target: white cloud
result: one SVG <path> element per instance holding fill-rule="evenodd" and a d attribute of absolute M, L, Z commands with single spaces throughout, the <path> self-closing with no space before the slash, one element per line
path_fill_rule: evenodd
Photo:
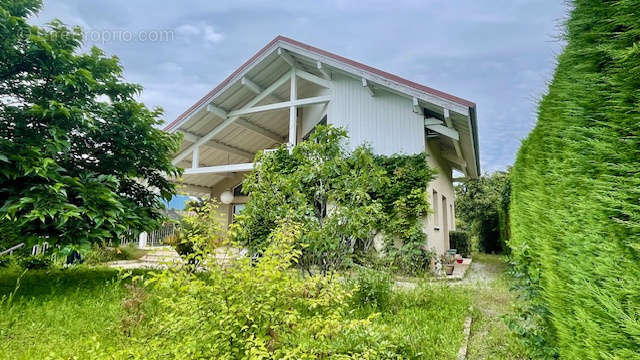
<path fill-rule="evenodd" d="M 224 36 L 222 33 L 216 32 L 214 28 L 210 25 L 206 25 L 204 28 L 204 37 L 205 41 L 211 42 L 214 43 L 221 42 L 219 41 L 223 40 Z"/>
<path fill-rule="evenodd" d="M 202 22 L 195 24 L 185 24 L 181 25 L 176 28 L 176 33 L 183 36 L 187 41 L 191 41 L 197 39 L 201 39 L 207 43 L 217 43 L 223 40 L 225 36 L 220 32 L 216 31 L 216 29 L 212 25 Z"/>
<path fill-rule="evenodd" d="M 175 29 L 178 34 L 190 36 L 188 35 L 199 35 L 201 32 L 199 28 L 193 25 L 188 24 L 184 24 L 180 26 Z"/>

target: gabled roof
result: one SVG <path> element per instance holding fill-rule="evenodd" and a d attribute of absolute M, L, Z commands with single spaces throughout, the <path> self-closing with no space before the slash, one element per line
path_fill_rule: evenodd
<path fill-rule="evenodd" d="M 321 68 L 355 77 L 400 95 L 413 98 L 415 106 L 423 106 L 442 113 L 444 108 L 450 110 L 453 124 L 460 134 L 460 146 L 470 177 L 476 177 L 480 175 L 476 114 L 476 104 L 470 101 L 403 78 L 295 40 L 282 36 L 277 36 L 214 88 L 165 127 L 165 131 L 174 132 L 179 130 L 195 136 L 203 136 L 224 119 L 206 110 L 209 104 L 231 111 L 250 101 L 256 95 L 242 86 L 244 81 L 253 79 L 259 86 L 267 86 L 273 83 L 290 69 L 288 64 L 282 60 L 281 51 L 292 56 L 292 60 L 305 68 L 309 72 L 321 77 Z M 226 152 L 211 153 L 207 161 L 212 164 L 229 163 L 239 159 L 233 156 L 242 156 L 273 145 L 273 139 L 287 136 L 288 120 L 278 121 L 267 114 L 250 126 L 262 126 L 261 131 L 275 136 L 252 138 L 232 127 L 219 135 L 217 147 L 227 151 L 224 158 L 219 155 Z M 212 186 L 203 183 L 195 185 Z M 278 95 L 285 97 L 287 93 Z M 185 144 L 180 148 L 184 150 Z"/>
<path fill-rule="evenodd" d="M 403 78 L 398 76 L 369 66 L 315 47 L 284 36 L 279 35 L 266 45 L 219 84 L 164 128 L 165 131 L 170 131 L 178 124 L 201 106 L 213 100 L 218 92 L 219 92 L 245 70 L 251 66 L 254 62 L 268 51 L 277 49 L 276 43 L 285 43 L 308 50 L 321 56 L 330 58 L 337 61 L 377 75 L 385 79 L 402 84 L 419 91 L 454 102 L 464 107 L 475 108 L 476 104 L 470 101 Z"/>

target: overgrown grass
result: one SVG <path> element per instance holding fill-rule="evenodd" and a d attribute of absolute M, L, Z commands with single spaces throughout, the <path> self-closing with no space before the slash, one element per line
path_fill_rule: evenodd
<path fill-rule="evenodd" d="M 135 260 L 140 258 L 148 252 L 133 245 L 129 245 L 114 247 L 107 247 L 95 245 L 85 257 L 85 262 L 88 264 L 94 265 L 106 263 L 111 261 L 124 260 Z"/>
<path fill-rule="evenodd" d="M 527 359 L 531 358 L 522 340 L 511 330 L 507 327 L 505 318 L 514 313 L 515 294 L 510 290 L 511 286 L 509 279 L 505 274 L 506 265 L 500 255 L 474 254 L 473 263 L 466 280 L 461 286 L 471 296 L 473 308 L 473 319 L 469 341 L 467 359 L 471 360 L 490 359 L 504 360 Z"/>
<path fill-rule="evenodd" d="M 118 272 L 112 269 L 88 268 L 81 267 L 73 269 L 27 271 L 23 276 L 21 270 L 9 269 L 0 272 L 0 314 L 0 357 L 7 359 L 84 358 L 98 342 L 105 343 L 116 346 L 121 339 L 119 328 L 121 314 L 120 301 L 125 293 L 118 279 Z M 9 299 L 10 293 L 14 293 L 13 298 Z"/>
<path fill-rule="evenodd" d="M 463 332 L 464 320 L 468 314 L 469 305 L 471 300 L 469 294 L 461 289 L 440 285 L 429 285 L 425 283 L 413 290 L 403 290 L 394 292 L 388 311 L 383 313 L 378 321 L 386 327 L 390 338 L 402 349 L 401 353 L 411 359 L 455 359 L 463 338 Z"/>
<path fill-rule="evenodd" d="M 134 342 L 127 336 L 125 326 L 127 311 L 122 299 L 129 299 L 131 292 L 124 287 L 129 281 L 121 281 L 118 272 L 112 269 L 80 266 L 75 268 L 21 272 L 15 269 L 0 270 L 0 314 L 0 358 L 15 359 L 66 358 L 103 358 L 106 349 L 139 348 L 143 354 L 144 344 Z M 332 348 L 356 349 L 376 341 L 384 341 L 393 344 L 397 352 L 409 359 L 454 359 L 462 340 L 462 327 L 471 300 L 469 295 L 464 289 L 425 284 L 413 290 L 393 291 L 384 309 L 364 308 L 352 305 L 351 318 L 365 318 L 376 312 L 380 313 L 371 323 L 373 337 L 366 340 L 346 333 L 333 339 Z M 153 311 L 148 309 L 145 313 L 153 315 Z M 15 292 L 13 298 L 9 301 L 9 295 Z M 18 279 L 20 284 L 15 290 Z"/>

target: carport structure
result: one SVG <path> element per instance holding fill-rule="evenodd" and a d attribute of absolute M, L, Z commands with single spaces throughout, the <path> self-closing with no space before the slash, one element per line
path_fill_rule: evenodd
<path fill-rule="evenodd" d="M 183 133 L 184 140 L 179 151 L 173 160 L 173 164 L 186 168 L 182 179 L 188 193 L 210 193 L 215 185 L 232 174 L 250 171 L 253 167 L 253 159 L 257 151 L 274 148 L 284 143 L 294 146 L 300 139 L 299 126 L 304 109 L 315 108 L 318 123 L 326 113 L 326 108 L 331 99 L 329 75 L 321 62 L 314 62 L 296 57 L 280 46 L 274 51 L 266 51 L 274 45 L 270 44 L 251 59 L 207 95 L 168 126 L 165 130 Z"/>

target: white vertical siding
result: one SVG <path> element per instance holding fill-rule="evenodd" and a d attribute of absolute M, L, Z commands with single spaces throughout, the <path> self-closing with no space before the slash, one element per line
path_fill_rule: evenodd
<path fill-rule="evenodd" d="M 389 155 L 396 153 L 414 154 L 425 151 L 423 117 L 412 112 L 412 100 L 388 92 L 378 91 L 373 98 L 357 79 L 334 73 L 332 84 L 332 100 L 329 105 L 328 122 L 332 125 L 346 128 L 349 134 L 350 147 L 354 148 L 364 143 L 370 144 L 375 153 Z"/>

